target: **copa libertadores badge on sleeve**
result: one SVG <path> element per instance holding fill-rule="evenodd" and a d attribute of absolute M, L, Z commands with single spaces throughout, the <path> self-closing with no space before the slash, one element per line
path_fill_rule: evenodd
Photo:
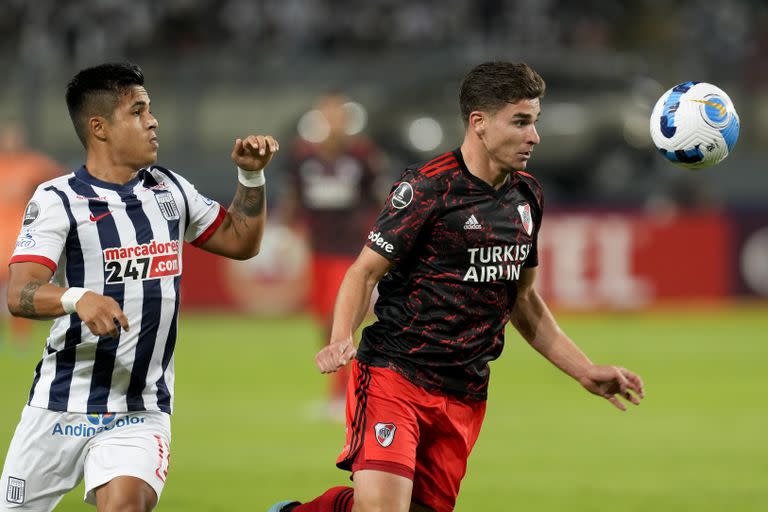
<path fill-rule="evenodd" d="M 398 209 L 402 209 L 408 206 L 411 202 L 413 198 L 413 190 L 411 186 L 408 182 L 402 182 L 397 188 L 392 195 L 391 202 L 394 207 Z"/>
<path fill-rule="evenodd" d="M 23 226 L 27 227 L 34 223 L 40 213 L 40 207 L 36 201 L 30 201 L 27 206 L 24 213 L 23 220 Z"/>

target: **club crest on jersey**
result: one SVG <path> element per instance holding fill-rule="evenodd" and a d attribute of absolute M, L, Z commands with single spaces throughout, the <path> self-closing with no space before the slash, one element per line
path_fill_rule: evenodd
<path fill-rule="evenodd" d="M 25 499 L 25 480 L 9 476 L 6 497 L 6 502 L 17 504 L 23 504 Z"/>
<path fill-rule="evenodd" d="M 391 423 L 377 423 L 374 427 L 377 442 L 383 447 L 385 448 L 391 445 L 394 439 L 396 428 L 395 424 Z"/>
<path fill-rule="evenodd" d="M 402 182 L 395 190 L 392 195 L 391 202 L 393 206 L 397 209 L 402 209 L 408 206 L 411 202 L 413 198 L 413 190 L 411 186 L 408 182 Z"/>
<path fill-rule="evenodd" d="M 533 228 L 533 221 L 532 219 L 530 206 L 527 202 L 526 204 L 517 206 L 517 208 L 520 215 L 523 227 L 528 235 L 531 235 Z"/>
<path fill-rule="evenodd" d="M 166 220 L 178 220 L 180 217 L 178 208 L 172 193 L 169 191 L 163 191 L 155 193 L 155 198 L 160 209 L 163 215 Z"/>

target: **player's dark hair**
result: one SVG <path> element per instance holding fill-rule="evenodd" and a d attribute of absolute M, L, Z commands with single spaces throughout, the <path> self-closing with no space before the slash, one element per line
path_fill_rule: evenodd
<path fill-rule="evenodd" d="M 540 75 L 525 63 L 514 63 L 494 61 L 480 64 L 467 73 L 461 85 L 459 100 L 462 118 L 465 124 L 468 124 L 470 112 L 481 111 L 493 113 L 503 108 L 506 104 L 513 103 L 526 99 L 533 99 L 543 97 L 545 90 L 545 83 Z"/>
<path fill-rule="evenodd" d="M 144 86 L 144 76 L 139 66 L 131 63 L 108 63 L 82 70 L 76 74 L 68 84 L 66 90 L 66 101 L 69 113 L 76 132 L 83 145 L 87 147 L 88 119 L 93 116 L 100 116 L 110 119 L 120 100 L 120 96 L 133 86 Z"/>

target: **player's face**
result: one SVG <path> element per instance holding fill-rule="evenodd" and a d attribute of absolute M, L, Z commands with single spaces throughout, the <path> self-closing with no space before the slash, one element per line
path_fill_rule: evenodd
<path fill-rule="evenodd" d="M 114 161 L 122 165 L 130 166 L 137 170 L 156 162 L 159 144 L 156 131 L 158 126 L 157 121 L 150 111 L 150 99 L 146 90 L 140 86 L 133 86 L 121 96 L 120 102 L 113 113 L 111 121 L 106 121 L 109 127 L 108 142 Z"/>
<path fill-rule="evenodd" d="M 524 170 L 527 166 L 527 162 L 531 158 L 534 146 L 540 143 L 540 138 L 535 127 L 535 123 L 538 119 L 540 112 L 540 100 L 536 99 L 526 99 L 509 104 L 492 114 L 487 114 L 483 136 L 483 141 L 490 158 L 504 170 Z"/>

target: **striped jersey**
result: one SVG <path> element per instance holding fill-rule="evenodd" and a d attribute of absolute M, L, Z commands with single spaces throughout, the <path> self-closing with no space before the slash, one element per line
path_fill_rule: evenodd
<path fill-rule="evenodd" d="M 82 287 L 115 299 L 127 316 L 130 328 L 117 337 L 94 336 L 75 313 L 54 319 L 40 362 L 35 369 L 28 405 L 58 411 L 96 413 L 159 410 L 170 414 L 172 410 L 174 378 L 173 352 L 176 342 L 183 241 L 198 245 L 205 242 L 222 222 L 226 212 L 219 204 L 199 194 L 195 187 L 178 174 L 158 166 L 140 170 L 134 179 L 123 185 L 104 182 L 92 176 L 84 166 L 74 172 L 43 183 L 37 189 L 27 206 L 11 263 L 34 262 L 47 266 L 54 272 L 51 283 L 65 287 Z"/>

